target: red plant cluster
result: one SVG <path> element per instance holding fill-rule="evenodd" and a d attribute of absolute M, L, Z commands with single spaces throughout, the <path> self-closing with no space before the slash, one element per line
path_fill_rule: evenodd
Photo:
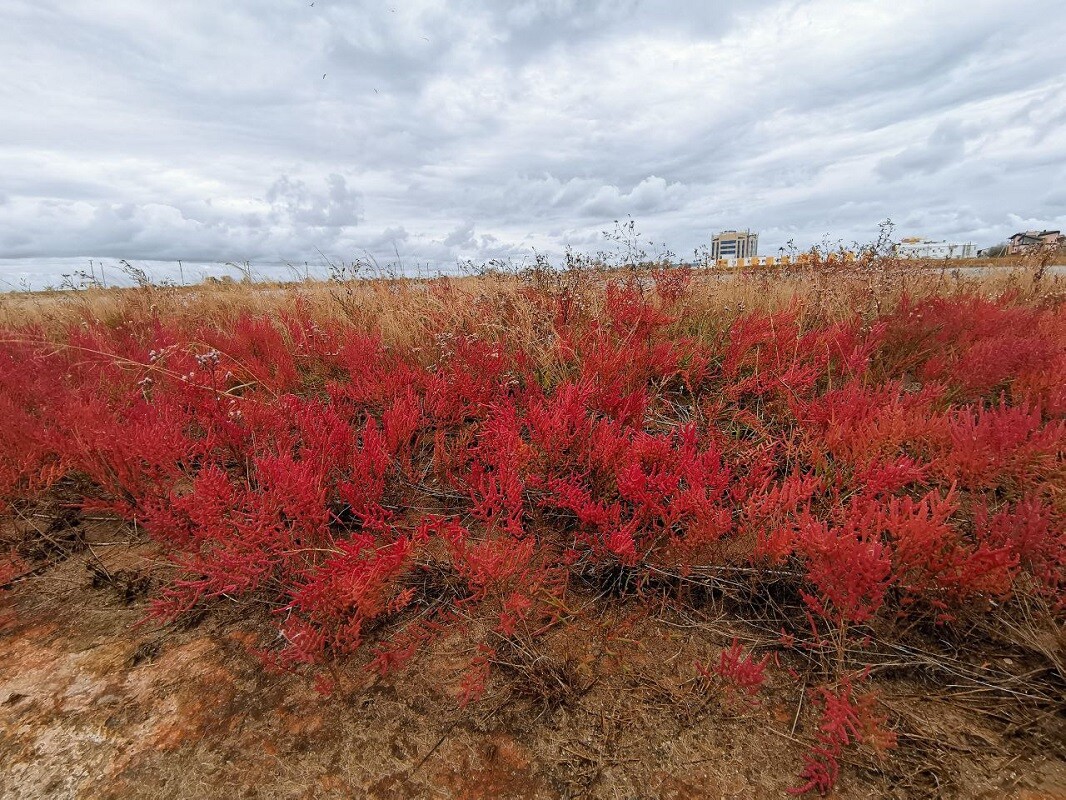
<path fill-rule="evenodd" d="M 967 296 L 910 301 L 872 321 L 821 322 L 799 309 L 738 315 L 716 333 L 683 334 L 688 272 L 663 272 L 658 296 L 634 281 L 613 281 L 600 296 L 578 304 L 570 294 L 531 290 L 524 297 L 544 336 L 524 341 L 514 304 L 485 302 L 482 327 L 424 318 L 427 345 L 391 346 L 377 333 L 319 321 L 303 306 L 280 318 L 241 317 L 225 328 L 151 313 L 114 323 L 88 322 L 57 336 L 35 329 L 8 330 L 0 349 L 0 498 L 29 499 L 67 476 L 95 487 L 85 506 L 104 507 L 144 528 L 170 555 L 179 573 L 156 600 L 155 613 L 168 618 L 210 601 L 262 600 L 276 610 L 282 664 L 320 663 L 373 643 L 381 672 L 404 664 L 435 631 L 476 612 L 494 621 L 467 689 L 471 699 L 484 684 L 496 638 L 537 632 L 568 587 L 596 575 L 625 574 L 636 587 L 652 574 L 690 575 L 710 566 L 796 574 L 809 618 L 824 630 L 843 633 L 904 614 L 929 616 L 943 623 L 986 600 L 1038 593 L 1061 611 L 1066 568 L 1066 509 L 1062 501 L 1066 398 L 1066 307 Z M 759 687 L 763 666 L 728 650 L 716 673 L 746 691 Z M 811 788 L 825 788 L 833 773 L 828 756 L 807 769 Z M 452 292 L 443 281 L 428 291 Z"/>
<path fill-rule="evenodd" d="M 756 696 L 766 680 L 765 670 L 770 658 L 768 654 L 756 662 L 754 655 L 746 652 L 735 638 L 729 649 L 723 650 L 720 654 L 718 664 L 709 668 L 697 661 L 695 665 L 697 672 L 707 681 L 713 685 L 717 680 L 731 693 L 743 693 L 748 700 Z"/>
<path fill-rule="evenodd" d="M 887 717 L 877 710 L 877 695 L 871 692 L 856 695 L 850 679 L 845 676 L 837 689 L 821 687 L 814 690 L 814 699 L 822 706 L 817 735 L 817 743 L 804 758 L 804 768 L 799 778 L 806 783 L 788 790 L 792 794 L 803 794 L 813 790 L 825 795 L 835 784 L 839 773 L 839 759 L 845 747 L 859 743 L 881 753 L 896 746 L 896 735 L 885 728 Z"/>

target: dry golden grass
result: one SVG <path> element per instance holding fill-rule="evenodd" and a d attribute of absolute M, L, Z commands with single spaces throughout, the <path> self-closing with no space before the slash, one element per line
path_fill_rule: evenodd
<path fill-rule="evenodd" d="M 582 269 L 565 272 L 533 271 L 517 275 L 492 273 L 476 276 L 411 279 L 397 278 L 338 282 L 316 281 L 287 284 L 218 284 L 0 294 L 0 326 L 8 330 L 35 327 L 47 337 L 87 322 L 115 326 L 152 317 L 225 327 L 240 315 L 283 316 L 300 308 L 318 323 L 376 333 L 391 347 L 419 347 L 431 331 L 478 332 L 505 340 L 522 342 L 525 348 L 547 336 L 560 302 L 578 311 L 601 304 L 608 281 L 633 277 L 649 292 L 656 291 L 651 269 L 617 270 Z M 835 320 L 859 316 L 870 318 L 893 308 L 904 295 L 914 298 L 976 292 L 990 297 L 1012 292 L 1033 299 L 1061 297 L 1066 291 L 1066 279 L 1054 273 L 1037 277 L 1026 262 L 982 269 L 880 259 L 855 265 L 824 263 L 798 271 L 758 268 L 745 271 L 693 270 L 690 288 L 672 309 L 677 333 L 701 337 L 716 334 L 740 313 L 794 308 L 804 319 Z"/>

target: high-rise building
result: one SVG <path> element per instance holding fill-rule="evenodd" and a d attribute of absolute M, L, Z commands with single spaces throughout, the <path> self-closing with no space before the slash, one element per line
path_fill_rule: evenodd
<path fill-rule="evenodd" d="M 757 256 L 758 234 L 747 230 L 743 231 L 730 230 L 721 232 L 712 238 L 711 247 L 711 259 L 715 261 L 722 259 L 748 258 Z"/>

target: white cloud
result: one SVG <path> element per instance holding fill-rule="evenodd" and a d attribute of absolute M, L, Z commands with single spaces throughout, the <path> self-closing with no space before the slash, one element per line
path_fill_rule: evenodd
<path fill-rule="evenodd" d="M 908 232 L 994 242 L 1020 224 L 1066 226 L 1061 184 L 1066 161 L 1065 22 L 1053 0 L 898 0 L 890 5 L 836 0 L 629 2 L 424 0 L 391 4 L 236 0 L 227 4 L 6 0 L 0 14 L 0 112 L 0 259 L 111 258 L 283 261 L 371 256 L 445 266 L 460 258 L 523 258 L 535 248 L 558 253 L 566 244 L 593 249 L 612 220 L 631 214 L 645 234 L 686 254 L 719 227 L 753 227 L 768 251 L 794 238 L 801 246 L 823 238 L 869 239 L 887 216 Z M 1002 44 L 1019 19 L 1041 19 L 1018 48 Z M 24 272 L 28 262 L 0 262 L 0 271 Z"/>

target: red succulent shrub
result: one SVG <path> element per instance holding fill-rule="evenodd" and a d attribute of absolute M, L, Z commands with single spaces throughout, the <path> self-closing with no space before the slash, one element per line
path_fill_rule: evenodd
<path fill-rule="evenodd" d="M 635 276 L 593 291 L 564 281 L 499 297 L 463 290 L 447 279 L 426 284 L 427 309 L 408 345 L 363 326 L 318 317 L 303 301 L 279 318 L 244 314 L 224 326 L 147 310 L 115 325 L 92 319 L 64 331 L 11 330 L 0 344 L 0 500 L 23 503 L 65 478 L 86 487 L 85 504 L 136 522 L 168 553 L 176 574 L 156 597 L 155 612 L 168 617 L 211 602 L 262 602 L 277 611 L 275 659 L 291 668 L 370 650 L 371 668 L 382 673 L 405 666 L 439 630 L 478 617 L 485 632 L 460 692 L 465 703 L 477 698 L 490 678 L 496 642 L 538 631 L 546 617 L 593 576 L 622 576 L 629 588 L 736 571 L 753 597 L 773 582 L 792 600 L 793 628 L 782 635 L 795 647 L 811 625 L 841 639 L 908 617 L 931 614 L 941 624 L 1000 600 L 1036 593 L 1062 611 L 1066 546 L 1063 495 L 1066 396 L 1056 375 L 1066 363 L 1066 305 L 969 296 L 903 301 L 878 316 L 831 321 L 797 301 L 783 311 L 737 313 L 708 334 L 683 316 L 693 301 L 691 271 L 653 271 L 654 293 Z M 816 692 L 823 718 L 798 791 L 826 791 L 835 781 L 841 749 L 855 742 L 888 746 L 875 700 L 845 682 Z M 735 643 L 700 673 L 750 696 L 763 684 L 765 666 Z M 428 570 L 438 577 L 437 596 L 428 596 Z"/>

